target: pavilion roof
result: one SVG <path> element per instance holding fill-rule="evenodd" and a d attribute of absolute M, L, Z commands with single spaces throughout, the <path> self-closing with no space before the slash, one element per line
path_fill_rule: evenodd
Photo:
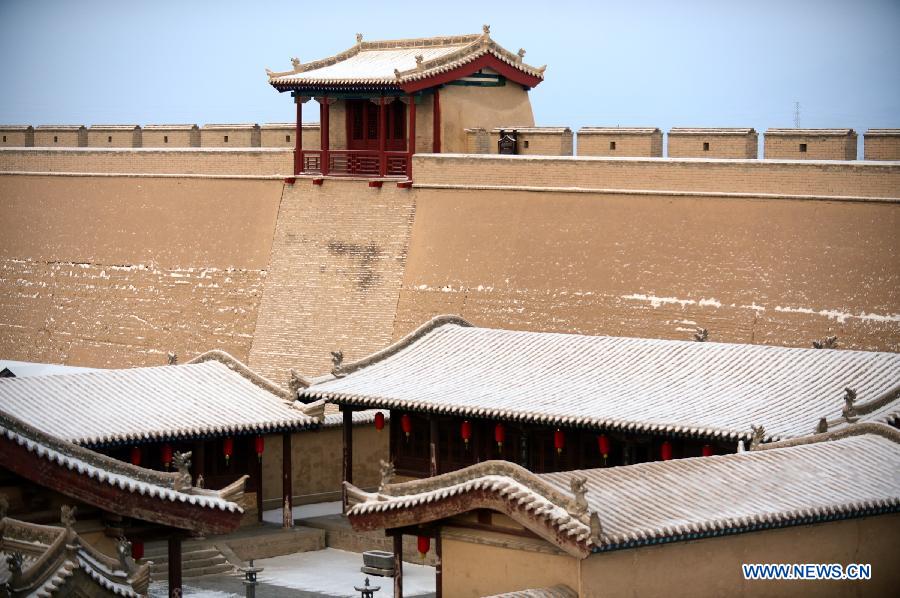
<path fill-rule="evenodd" d="M 485 508 L 507 514 L 522 525 L 571 554 L 582 557 L 594 552 L 753 531 L 763 529 L 895 512 L 900 509 L 900 432 L 884 424 L 857 424 L 845 429 L 771 445 L 762 445 L 756 450 L 726 455 L 644 463 L 636 465 L 537 475 L 509 462 L 489 461 L 435 477 L 394 484 L 383 484 L 378 492 L 368 493 L 346 484 L 352 506 L 347 513 L 353 527 L 364 530 L 403 527 L 446 519 L 471 510 Z"/>
<path fill-rule="evenodd" d="M 280 91 L 305 87 L 326 88 L 330 86 L 373 86 L 385 88 L 400 88 L 412 92 L 429 86 L 428 81 L 448 74 L 453 78 L 460 78 L 471 74 L 484 66 L 492 67 L 516 82 L 532 87 L 542 80 L 545 67 L 532 67 L 523 62 L 524 50 L 514 54 L 503 48 L 490 38 L 489 27 L 485 26 L 482 34 L 365 42 L 359 34 L 356 45 L 345 51 L 331 57 L 304 64 L 294 59 L 294 70 L 283 72 L 267 71 L 270 84 Z"/>
<path fill-rule="evenodd" d="M 189 473 L 184 480 L 179 472 L 159 472 L 135 466 L 66 441 L 15 417 L 4 411 L 0 411 L 0 459 L 3 467 L 36 484 L 111 512 L 153 523 L 206 533 L 220 533 L 233 530 L 238 525 L 243 511 L 236 502 L 243 494 L 246 475 L 220 491 L 206 490 L 192 486 Z"/>
<path fill-rule="evenodd" d="M 0 380 L 0 410 L 56 437 L 80 444 L 92 446 L 238 434 L 260 434 L 298 430 L 318 426 L 323 417 L 323 405 L 305 405 L 295 400 L 295 394 L 254 373 L 227 353 L 213 351 L 183 365 L 106 370 Z"/>
<path fill-rule="evenodd" d="M 870 421 L 896 421 L 900 415 L 900 354 L 835 350 L 516 331 L 473 327 L 459 317 L 441 316 L 428 323 L 395 344 L 358 362 L 343 365 L 301 392 L 304 399 L 316 399 L 368 409 L 381 408 L 530 422 L 545 425 L 563 425 L 731 439 L 749 439 L 752 425 L 765 425 L 767 440 L 809 435 L 823 416 L 832 428 L 846 425 L 844 395 L 847 387 L 858 393 L 854 408 L 862 419 Z"/>

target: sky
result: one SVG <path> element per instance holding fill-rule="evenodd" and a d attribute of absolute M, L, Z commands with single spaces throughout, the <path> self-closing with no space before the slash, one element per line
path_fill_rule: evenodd
<path fill-rule="evenodd" d="M 264 69 L 289 70 L 292 55 L 306 63 L 352 47 L 357 31 L 370 40 L 480 32 L 483 22 L 491 25 L 492 38 L 509 50 L 527 49 L 526 63 L 547 66 L 544 81 L 530 93 L 536 124 L 550 126 L 658 126 L 665 131 L 674 126 L 751 126 L 757 129 L 794 126 L 794 103 L 799 101 L 802 127 L 851 127 L 861 132 L 870 127 L 900 127 L 900 0 L 632 0 L 579 2 L 455 0 L 451 2 L 330 1 L 78 0 L 0 0 L 0 124 L 35 124 L 285 122 L 294 118 L 290 95 L 278 93 L 267 84 Z"/>

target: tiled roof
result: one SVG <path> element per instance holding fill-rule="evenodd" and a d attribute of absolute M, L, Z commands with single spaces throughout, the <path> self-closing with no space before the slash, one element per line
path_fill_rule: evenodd
<path fill-rule="evenodd" d="M 322 419 L 322 405 L 305 405 L 291 399 L 290 392 L 253 373 L 238 361 L 221 352 L 213 352 L 200 357 L 198 362 L 183 365 L 111 370 L 97 370 L 92 372 L 0 380 L 0 410 L 57 437 L 83 445 L 95 445 L 241 433 L 265 433 L 297 430 L 317 425 Z"/>
<path fill-rule="evenodd" d="M 50 130 L 71 131 L 75 131 L 85 129 L 84 125 L 39 125 L 34 129 L 39 130 Z"/>
<path fill-rule="evenodd" d="M 509 52 L 494 42 L 489 35 L 489 30 L 486 26 L 484 34 L 367 42 L 359 36 L 357 44 L 348 50 L 331 57 L 306 64 L 295 61 L 293 71 L 275 73 L 267 70 L 270 84 L 276 87 L 302 85 L 396 85 L 429 77 L 452 70 L 488 54 L 521 71 L 539 79 L 543 78 L 544 67 L 536 68 L 522 62 L 522 55 Z"/>
<path fill-rule="evenodd" d="M 857 135 L 853 129 L 845 128 L 832 128 L 812 129 L 790 128 L 770 128 L 765 131 L 765 136 L 840 136 Z"/>
<path fill-rule="evenodd" d="M 122 491 L 158 499 L 163 502 L 186 503 L 201 508 L 242 514 L 242 508 L 234 502 L 243 493 L 244 479 L 237 480 L 240 483 L 219 491 L 205 490 L 191 486 L 175 489 L 179 473 L 159 472 L 135 466 L 60 439 L 4 412 L 0 412 L 0 436 L 25 449 L 40 459 L 94 480 L 99 484 L 113 487 Z"/>
<path fill-rule="evenodd" d="M 255 123 L 237 123 L 233 124 L 223 123 L 214 123 L 210 124 L 204 124 L 201 129 L 211 130 L 214 129 L 244 130 L 252 130 L 257 128 L 260 126 Z"/>
<path fill-rule="evenodd" d="M 893 512 L 900 510 L 900 431 L 882 424 L 860 424 L 779 447 L 727 455 L 645 463 L 637 465 L 537 475 L 509 462 L 490 461 L 431 478 L 383 486 L 379 493 L 367 493 L 348 485 L 352 506 L 347 513 L 354 526 L 366 530 L 367 519 L 379 518 L 379 525 L 393 526 L 396 517 L 403 526 L 450 516 L 469 510 L 465 498 L 474 497 L 469 505 L 504 512 L 537 533 L 575 555 L 637 546 Z M 582 494 L 575 493 L 579 485 L 586 491 Z"/>
<path fill-rule="evenodd" d="M 82 538 L 71 528 L 35 524 L 6 517 L 0 520 L 0 557 L 6 566 L 6 558 L 13 553 L 19 553 L 23 558 L 22 575 L 16 580 L 11 580 L 7 566 L 0 569 L 0 584 L 11 584 L 3 587 L 15 596 L 52 596 L 66 593 L 63 589 L 76 571 L 80 570 L 98 586 L 116 596 L 133 597 L 145 596 L 150 582 L 150 563 L 137 565 L 128 553 L 116 560 L 100 552 Z"/>
<path fill-rule="evenodd" d="M 866 130 L 864 134 L 866 136 L 900 136 L 900 129 L 896 128 L 871 128 Z"/>
<path fill-rule="evenodd" d="M 30 125 L 0 125 L 0 130 L 9 131 L 28 131 L 34 128 Z"/>
<path fill-rule="evenodd" d="M 493 595 L 484 598 L 578 598 L 578 593 L 563 584 L 550 587 L 542 588 L 534 588 Z"/>
<path fill-rule="evenodd" d="M 847 424 L 842 414 L 846 386 L 858 392 L 855 407 L 864 420 L 893 421 L 900 413 L 900 354 L 649 339 L 514 331 L 472 327 L 460 318 L 443 315 L 393 345 L 359 362 L 343 365 L 338 373 L 303 390 L 304 397 L 369 408 L 384 408 L 536 422 L 547 425 L 566 425 L 735 439 L 749 438 L 752 425 L 764 425 L 770 440 L 813 433 L 820 418 L 826 417 L 831 427 Z"/>
<path fill-rule="evenodd" d="M 196 124 L 150 124 L 148 125 L 144 125 L 144 130 L 191 130 L 199 128 Z"/>
<path fill-rule="evenodd" d="M 647 135 L 661 132 L 658 127 L 611 127 L 588 126 L 578 129 L 578 135 L 602 134 L 605 135 L 615 134 L 634 135 Z"/>
<path fill-rule="evenodd" d="M 676 135 L 748 135 L 757 134 L 753 128 L 708 128 L 686 127 L 676 127 L 669 130 L 669 136 Z"/>
<path fill-rule="evenodd" d="M 89 130 L 123 130 L 132 131 L 140 128 L 140 126 L 136 124 L 95 124 L 91 125 Z"/>

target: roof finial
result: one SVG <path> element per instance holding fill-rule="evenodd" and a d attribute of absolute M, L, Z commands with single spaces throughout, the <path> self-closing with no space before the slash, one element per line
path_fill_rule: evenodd
<path fill-rule="evenodd" d="M 177 365 L 177 353 L 173 351 L 169 351 L 167 354 L 167 361 L 168 365 Z"/>
<path fill-rule="evenodd" d="M 815 433 L 824 433 L 828 431 L 828 427 L 827 418 L 823 417 L 819 419 L 816 428 Z"/>
<path fill-rule="evenodd" d="M 384 460 L 380 460 L 380 469 L 381 479 L 378 491 L 381 492 L 385 492 L 386 486 L 390 484 L 392 479 L 395 474 L 395 468 L 392 462 L 388 462 Z"/>
<path fill-rule="evenodd" d="M 179 491 L 183 491 L 187 489 L 191 486 L 192 478 L 190 472 L 192 450 L 185 452 L 174 452 L 173 462 L 177 470 L 174 485 L 174 490 Z"/>
<path fill-rule="evenodd" d="M 763 425 L 751 425 L 752 434 L 750 444 L 750 451 L 755 450 L 761 445 L 765 438 L 765 430 Z"/>
<path fill-rule="evenodd" d="M 400 72 L 399 70 L 395 68 L 394 71 L 394 73 L 395 77 L 399 78 L 400 76 Z"/>
<path fill-rule="evenodd" d="M 574 477 L 570 479 L 570 488 L 575 498 L 575 510 L 571 513 L 578 518 L 588 511 L 588 504 L 586 498 L 586 489 L 587 477 Z"/>
<path fill-rule="evenodd" d="M 342 372 L 342 364 L 344 357 L 343 353 L 341 349 L 331 352 L 332 357 L 333 367 L 331 373 L 336 377 L 340 377 L 344 375 Z"/>
<path fill-rule="evenodd" d="M 490 33 L 490 25 L 488 24 L 484 24 L 483 27 L 483 35 L 488 36 Z"/>
<path fill-rule="evenodd" d="M 704 328 L 700 328 L 698 327 L 693 335 L 694 341 L 699 342 L 704 342 L 708 340 L 708 329 Z"/>
<path fill-rule="evenodd" d="M 423 68 L 424 56 L 420 54 L 415 56 L 416 63 L 416 67 L 419 71 Z"/>
<path fill-rule="evenodd" d="M 356 40 L 357 44 L 358 44 L 362 43 L 363 39 L 363 34 L 361 33 L 356 33 Z"/>
<path fill-rule="evenodd" d="M 523 60 L 526 53 L 526 51 L 524 48 L 520 48 L 517 53 L 519 62 Z"/>
<path fill-rule="evenodd" d="M 77 506 L 70 506 L 65 504 L 61 506 L 60 522 L 67 528 L 71 530 L 74 526 L 76 521 L 75 514 L 77 510 Z"/>
<path fill-rule="evenodd" d="M 837 349 L 837 336 L 829 336 L 820 341 L 818 340 L 813 341 L 812 344 L 813 348 L 818 349 Z"/>
<path fill-rule="evenodd" d="M 857 398 L 857 392 L 853 389 L 846 387 L 844 397 L 845 405 L 842 411 L 842 415 L 849 423 L 853 423 L 859 419 L 857 410 L 854 404 Z"/>
<path fill-rule="evenodd" d="M 299 71 L 300 67 L 301 67 L 301 63 L 300 59 L 296 57 L 291 57 L 291 62 L 293 66 L 295 72 Z"/>

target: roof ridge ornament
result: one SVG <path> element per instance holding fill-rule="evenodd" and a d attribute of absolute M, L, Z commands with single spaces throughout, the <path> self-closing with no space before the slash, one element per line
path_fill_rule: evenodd
<path fill-rule="evenodd" d="M 577 518 L 581 518 L 588 511 L 588 503 L 586 499 L 586 488 L 587 478 L 583 476 L 575 476 L 570 479 L 570 488 L 575 498 L 574 508 L 571 514 Z"/>
<path fill-rule="evenodd" d="M 598 547 L 601 545 L 602 527 L 601 521 L 599 515 L 596 511 L 591 511 L 589 519 L 590 535 L 590 539 L 593 544 Z"/>
<path fill-rule="evenodd" d="M 361 44 L 363 41 L 363 34 L 361 33 L 356 33 L 356 42 L 357 44 Z"/>
<path fill-rule="evenodd" d="M 520 48 L 517 53 L 518 58 L 518 62 L 522 62 L 526 53 L 526 51 L 524 48 Z"/>
<path fill-rule="evenodd" d="M 380 483 L 377 492 L 382 493 L 386 492 L 387 487 L 391 482 L 395 474 L 395 468 L 393 463 L 383 460 L 379 460 L 380 466 Z"/>
<path fill-rule="evenodd" d="M 763 442 L 765 438 L 765 429 L 763 425 L 756 426 L 752 424 L 751 427 L 752 433 L 749 450 L 752 451 L 757 449 Z"/>
<path fill-rule="evenodd" d="M 421 54 L 415 56 L 416 65 L 416 69 L 421 71 L 425 67 L 423 66 L 424 60 L 424 56 Z"/>
<path fill-rule="evenodd" d="M 490 25 L 485 23 L 482 27 L 484 36 L 489 36 L 490 34 Z"/>
<path fill-rule="evenodd" d="M 698 327 L 693 335 L 693 340 L 697 342 L 706 342 L 708 339 L 708 329 L 704 328 Z"/>
<path fill-rule="evenodd" d="M 293 72 L 300 72 L 301 68 L 301 62 L 299 58 L 297 57 L 293 57 L 292 56 L 291 61 L 293 68 Z"/>
<path fill-rule="evenodd" d="M 177 365 L 178 359 L 177 353 L 173 351 L 169 351 L 167 354 L 167 365 Z"/>
<path fill-rule="evenodd" d="M 842 415 L 846 420 L 847 422 L 852 423 L 856 422 L 859 418 L 857 409 L 855 405 L 857 398 L 857 393 L 855 389 L 847 387 L 845 390 L 844 398 L 845 404 L 842 410 Z"/>
<path fill-rule="evenodd" d="M 818 422 L 815 431 L 816 434 L 826 433 L 828 430 L 828 423 L 826 417 L 821 417 Z"/>
<path fill-rule="evenodd" d="M 821 340 L 814 340 L 812 343 L 812 347 L 816 349 L 837 349 L 837 336 L 833 335 L 832 336 L 828 336 Z"/>
<path fill-rule="evenodd" d="M 173 463 L 177 471 L 174 482 L 174 490 L 181 492 L 189 490 L 192 485 L 192 478 L 190 472 L 192 450 L 185 452 L 175 452 L 173 458 Z"/>
<path fill-rule="evenodd" d="M 75 514 L 77 511 L 77 506 L 72 506 L 65 504 L 63 504 L 60 509 L 60 521 L 66 529 L 73 529 L 76 522 Z"/>
<path fill-rule="evenodd" d="M 331 351 L 333 367 L 331 371 L 332 375 L 338 378 L 347 375 L 342 370 L 342 365 L 344 357 L 342 350 L 338 349 L 337 351 Z"/>

